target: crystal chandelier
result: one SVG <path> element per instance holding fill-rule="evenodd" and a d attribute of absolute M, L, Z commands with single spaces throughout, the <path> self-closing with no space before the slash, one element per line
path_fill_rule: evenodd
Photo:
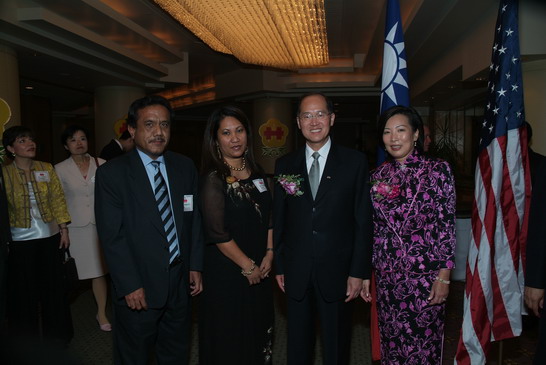
<path fill-rule="evenodd" d="M 244 63 L 287 69 L 309 68 L 329 64 L 324 4 L 324 0 L 154 0 L 157 4 L 214 50 L 220 52 L 232 55 Z"/>

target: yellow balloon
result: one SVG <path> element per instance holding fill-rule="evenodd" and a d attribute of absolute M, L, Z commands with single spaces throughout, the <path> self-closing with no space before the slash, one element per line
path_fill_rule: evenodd
<path fill-rule="evenodd" d="M 119 138 L 124 131 L 127 130 L 127 120 L 126 122 L 127 116 L 117 120 L 114 124 L 114 131 L 116 135 L 117 138 Z"/>

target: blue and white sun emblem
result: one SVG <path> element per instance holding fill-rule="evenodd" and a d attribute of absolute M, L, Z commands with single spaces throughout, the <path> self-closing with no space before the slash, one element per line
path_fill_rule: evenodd
<path fill-rule="evenodd" d="M 408 86 L 407 79 L 407 72 L 404 48 L 403 34 L 396 34 L 401 31 L 397 21 L 387 34 L 384 44 L 384 60 L 382 76 L 382 88 L 381 92 L 382 98 L 386 95 L 394 105 L 400 104 L 400 100 L 397 97 L 401 88 L 405 89 L 404 92 L 407 93 Z M 382 104 L 386 102 L 386 100 L 382 100 Z"/>

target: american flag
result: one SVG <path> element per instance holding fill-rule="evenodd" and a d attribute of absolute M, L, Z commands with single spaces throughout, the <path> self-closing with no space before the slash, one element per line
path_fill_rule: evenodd
<path fill-rule="evenodd" d="M 518 0 L 502 0 L 499 9 L 492 55 L 492 62 L 489 68 L 488 99 L 485 110 L 485 118 L 482 125 L 478 159 L 476 167 L 475 188 L 472 216 L 472 234 L 467 265 L 463 323 L 456 357 L 455 364 L 485 364 L 491 341 L 497 341 L 521 335 L 521 316 L 523 309 L 523 273 L 528 211 L 530 198 L 530 177 L 527 150 L 527 140 L 524 122 L 523 90 L 518 37 Z"/>

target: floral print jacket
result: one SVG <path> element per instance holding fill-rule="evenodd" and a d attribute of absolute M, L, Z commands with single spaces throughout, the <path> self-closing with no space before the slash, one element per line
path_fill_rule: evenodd
<path fill-rule="evenodd" d="M 376 270 L 389 272 L 398 271 L 417 273 L 431 273 L 443 268 L 454 269 L 455 229 L 455 190 L 454 179 L 449 164 L 444 161 L 427 157 L 414 150 L 403 164 L 396 161 L 386 162 L 375 170 L 371 176 L 371 193 L 374 212 L 374 228 L 373 265 Z"/>

